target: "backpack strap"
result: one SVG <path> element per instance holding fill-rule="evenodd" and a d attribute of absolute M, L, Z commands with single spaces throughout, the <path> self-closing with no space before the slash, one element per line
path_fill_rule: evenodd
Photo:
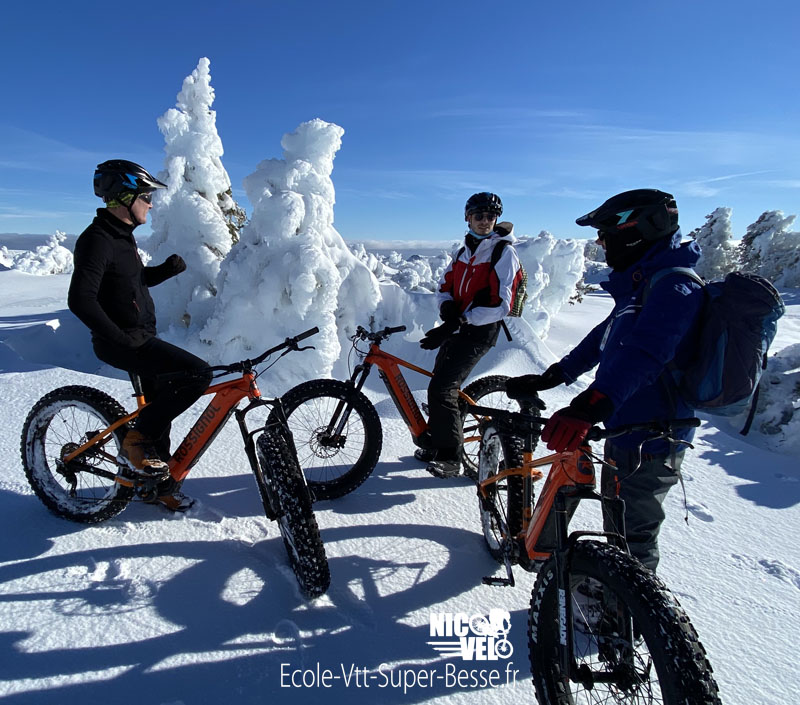
<path fill-rule="evenodd" d="M 508 240 L 500 239 L 495 245 L 492 252 L 490 262 L 492 269 L 494 269 L 501 258 L 506 246 L 510 244 Z"/>
<path fill-rule="evenodd" d="M 501 258 L 506 246 L 510 244 L 508 240 L 500 239 L 494 246 L 490 259 L 491 268 L 494 269 Z M 513 339 L 504 318 L 500 322 L 502 328 L 509 343 L 513 340 Z"/>
<path fill-rule="evenodd" d="M 660 280 L 671 274 L 683 274 L 702 286 L 706 283 L 692 268 L 676 267 L 669 267 L 657 271 L 651 276 L 646 285 L 642 297 L 642 306 L 646 303 L 648 297 L 651 291 Z"/>

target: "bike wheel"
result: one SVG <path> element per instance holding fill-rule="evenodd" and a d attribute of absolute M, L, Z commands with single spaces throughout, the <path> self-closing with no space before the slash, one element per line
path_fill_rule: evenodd
<path fill-rule="evenodd" d="M 288 391 L 281 399 L 294 440 L 299 461 L 315 500 L 338 498 L 352 492 L 367 479 L 378 462 L 382 445 L 382 432 L 380 420 L 374 407 L 364 394 L 345 382 L 324 379 L 305 382 Z M 331 426 L 334 415 L 339 405 L 348 416 L 340 434 Z"/>
<path fill-rule="evenodd" d="M 277 520 L 290 563 L 302 593 L 309 598 L 315 598 L 325 593 L 330 584 L 330 573 L 326 555 L 306 483 L 290 443 L 280 429 L 267 429 L 259 438 L 257 444 L 259 467 L 257 471 L 264 474 L 259 478 L 259 485 L 262 490 L 262 497 L 266 502 L 271 489 L 272 495 L 272 507 L 278 512 Z"/>
<path fill-rule="evenodd" d="M 509 376 L 503 375 L 490 375 L 473 381 L 461 390 L 474 401 L 480 405 L 498 409 L 519 410 L 519 406 L 517 402 L 508 398 L 505 389 L 505 383 Z M 467 413 L 465 403 L 463 409 L 463 431 L 464 443 L 462 451 L 462 462 L 465 475 L 473 480 L 477 480 L 480 446 L 479 419 Z"/>
<path fill-rule="evenodd" d="M 525 502 L 523 477 L 511 475 L 488 486 L 486 500 L 479 495 L 479 509 L 483 533 L 486 545 L 493 558 L 499 562 L 504 562 L 503 541 L 510 537 L 512 548 L 511 563 L 518 563 L 519 557 L 516 542 L 512 539 L 521 532 Z M 523 461 L 521 446 L 517 438 L 501 436 L 495 427 L 490 425 L 483 432 L 479 457 L 478 482 L 482 482 L 496 475 L 505 468 L 520 467 Z M 508 528 L 508 535 L 498 519 L 498 513 Z M 494 507 L 497 513 L 489 507 Z"/>
<path fill-rule="evenodd" d="M 711 667 L 695 630 L 681 607 L 660 579 L 629 555 L 608 544 L 592 541 L 579 541 L 571 555 L 570 589 L 573 611 L 573 655 L 579 669 L 573 681 L 561 670 L 558 653 L 559 633 L 564 627 L 558 604 L 555 560 L 548 561 L 540 571 L 532 593 L 529 616 L 529 652 L 534 684 L 539 705 L 586 703 L 655 703 L 671 705 L 714 705 L 720 702 Z M 594 617 L 582 616 L 581 604 L 586 602 L 577 589 L 592 578 L 595 596 Z"/>
<path fill-rule="evenodd" d="M 114 482 L 118 469 L 116 460 L 127 425 L 118 428 L 107 440 L 97 444 L 67 464 L 61 459 L 82 445 L 93 436 L 126 415 L 126 411 L 112 398 L 99 390 L 83 386 L 67 386 L 53 391 L 41 398 L 30 411 L 24 423 L 21 440 L 21 454 L 23 467 L 29 483 L 38 498 L 57 516 L 77 522 L 94 523 L 103 521 L 117 514 L 125 508 L 133 493 L 133 489 Z"/>

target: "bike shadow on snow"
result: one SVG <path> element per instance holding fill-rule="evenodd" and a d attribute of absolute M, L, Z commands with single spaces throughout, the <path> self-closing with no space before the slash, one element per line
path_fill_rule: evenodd
<path fill-rule="evenodd" d="M 710 463 L 719 466 L 729 475 L 747 480 L 748 484 L 740 484 L 735 490 L 742 498 L 762 506 L 779 509 L 795 506 L 800 500 L 800 475 L 795 458 L 759 448 L 715 428 L 703 436 L 704 443 L 696 451 L 689 450 Z"/>
<path fill-rule="evenodd" d="M 276 535 L 254 544 L 239 540 L 185 541 L 92 548 L 0 566 L 0 609 L 8 615 L 11 604 L 19 606 L 17 624 L 4 620 L 8 631 L 0 635 L 6 656 L 0 665 L 0 677 L 8 683 L 5 703 L 112 702 L 124 705 L 145 702 L 222 703 L 233 699 L 244 704 L 269 702 L 316 703 L 323 697 L 339 702 L 364 694 L 385 703 L 412 703 L 465 691 L 439 681 L 425 688 L 377 687 L 385 681 L 377 676 L 382 663 L 388 684 L 392 672 L 414 678 L 427 669 L 443 674 L 448 662 L 458 669 L 505 668 L 508 662 L 518 671 L 517 686 L 529 693 L 524 609 L 511 610 L 513 659 L 491 663 L 441 658 L 429 644 L 429 611 L 486 613 L 499 599 L 486 587 L 473 596 L 465 595 L 479 585 L 482 576 L 497 569 L 480 546 L 481 537 L 461 529 L 425 525 L 393 524 L 322 529 L 329 551 L 332 583 L 327 595 L 309 604 L 300 597 L 280 539 Z M 295 670 L 316 670 L 317 665 L 338 675 L 354 667 L 377 675 L 366 689 L 334 679 L 332 688 L 293 686 L 286 676 Z M 157 559 L 166 566 L 164 578 L 146 577 L 137 568 Z M 112 520 L 103 525 L 118 533 L 120 521 Z M 490 687 L 467 687 L 477 695 Z M 63 632 L 52 629 L 61 621 L 66 628 Z M 23 692 L 12 693 L 16 681 Z"/>
<path fill-rule="evenodd" d="M 417 493 L 424 490 L 448 489 L 462 486 L 468 490 L 475 487 L 474 483 L 466 477 L 443 479 L 435 477 L 426 471 L 423 464 L 411 456 L 399 458 L 395 461 L 380 461 L 367 480 L 352 493 L 333 500 L 317 502 L 314 506 L 341 515 L 371 513 L 379 513 L 396 506 L 406 505 L 415 501 Z"/>

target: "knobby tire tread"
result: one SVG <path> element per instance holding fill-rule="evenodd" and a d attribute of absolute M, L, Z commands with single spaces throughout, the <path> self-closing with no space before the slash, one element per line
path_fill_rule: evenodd
<path fill-rule="evenodd" d="M 503 375 L 490 375 L 476 379 L 461 390 L 477 403 L 482 399 L 490 394 L 497 393 L 505 394 L 505 382 L 510 377 Z M 462 465 L 466 476 L 476 482 L 478 475 L 478 468 L 479 442 L 465 443 L 462 452 Z M 465 432 L 470 428 L 474 429 L 476 423 L 475 419 L 468 414 L 466 403 L 462 400 L 460 404 L 462 411 L 462 422 Z M 509 401 L 515 406 L 515 410 L 519 408 L 517 403 Z"/>
<path fill-rule="evenodd" d="M 307 598 L 312 599 L 325 593 L 330 585 L 330 572 L 326 554 L 312 505 L 310 494 L 292 446 L 280 428 L 267 428 L 259 438 L 257 444 L 259 462 L 265 476 L 262 481 L 273 489 L 279 515 L 277 519 L 291 566 L 295 574 L 301 591 Z"/>
<path fill-rule="evenodd" d="M 37 401 L 29 413 L 23 425 L 20 450 L 25 475 L 35 494 L 52 513 L 62 518 L 79 523 L 98 523 L 113 517 L 125 508 L 133 495 L 133 489 L 109 480 L 102 497 L 71 497 L 54 475 L 56 471 L 56 457 L 47 457 L 47 451 L 44 447 L 51 423 L 59 411 L 76 407 L 86 413 L 93 413 L 98 419 L 97 427 L 90 430 L 101 430 L 125 416 L 127 412 L 117 401 L 102 391 L 86 386 L 72 385 L 53 390 Z M 127 424 L 116 430 L 113 436 L 117 446 L 113 456 L 118 451 L 127 428 Z M 86 440 L 79 435 L 75 438 L 59 435 L 59 443 L 72 442 L 76 447 Z M 108 472 L 115 472 L 114 465 L 106 460 Z"/>
<path fill-rule="evenodd" d="M 373 405 L 365 395 L 348 383 L 337 380 L 319 379 L 301 383 L 284 394 L 281 400 L 298 452 L 298 458 L 315 501 L 342 497 L 358 488 L 371 474 L 379 460 L 382 446 L 382 429 L 380 419 Z M 348 439 L 350 449 L 359 450 L 352 444 L 363 443 L 357 460 L 343 472 L 334 477 L 327 477 L 324 465 L 318 469 L 309 466 L 316 459 L 323 460 L 317 432 L 320 428 L 300 428 L 297 415 L 293 421 L 292 415 L 300 407 L 308 402 L 323 398 L 348 401 L 351 407 L 351 418 L 354 413 L 360 418 L 364 433 L 363 441 L 350 435 Z M 326 425 L 330 418 L 318 419 L 320 426 Z M 339 456 L 334 449 L 328 449 L 332 459 Z"/>
<path fill-rule="evenodd" d="M 517 536 L 522 530 L 525 500 L 524 493 L 524 479 L 520 476 L 511 476 L 494 485 L 495 495 L 490 492 L 489 499 L 493 499 L 498 509 L 504 516 L 511 537 Z M 501 470 L 512 467 L 519 467 L 523 464 L 522 445 L 520 439 L 498 433 L 501 450 L 497 466 L 493 469 L 489 469 L 485 477 L 479 475 L 478 480 L 482 481 L 496 474 Z M 487 525 L 491 525 L 499 536 L 499 530 L 489 511 L 485 509 L 479 496 L 479 507 L 485 542 L 490 555 L 501 564 L 505 560 L 500 546 L 493 545 L 496 537 L 487 535 Z M 519 555 L 515 552 L 512 557 L 511 563 L 519 563 Z M 492 428 L 496 434 L 494 427 L 489 426 L 484 430 L 484 434 Z"/>
<path fill-rule="evenodd" d="M 675 598 L 661 580 L 634 558 L 609 544 L 596 541 L 579 541 L 572 552 L 571 569 L 573 586 L 588 576 L 600 582 L 604 590 L 615 596 L 616 603 L 625 606 L 652 659 L 662 699 L 654 699 L 645 686 L 635 692 L 633 688 L 618 687 L 612 694 L 604 692 L 604 684 L 595 684 L 594 688 L 583 691 L 585 699 L 579 702 L 600 703 L 659 703 L 663 705 L 720 705 L 719 693 L 706 653 L 691 622 Z M 560 705 L 574 702 L 571 693 L 580 686 L 562 677 L 558 663 L 557 643 L 559 630 L 555 560 L 551 559 L 540 569 L 531 597 L 529 616 L 529 653 L 534 684 L 539 705 Z"/>

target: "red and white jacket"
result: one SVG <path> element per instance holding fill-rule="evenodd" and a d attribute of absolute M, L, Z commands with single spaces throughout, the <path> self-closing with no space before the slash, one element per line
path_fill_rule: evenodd
<path fill-rule="evenodd" d="M 478 326 L 498 322 L 508 314 L 513 304 L 513 298 L 518 282 L 522 277 L 519 260 L 513 244 L 516 239 L 511 235 L 502 236 L 496 233 L 492 234 L 480 242 L 473 254 L 467 246 L 462 247 L 457 259 L 453 260 L 445 271 L 438 289 L 437 302 L 440 307 L 445 300 L 455 300 L 467 323 Z M 496 265 L 492 270 L 491 259 L 493 249 L 500 240 L 509 241 Z"/>

